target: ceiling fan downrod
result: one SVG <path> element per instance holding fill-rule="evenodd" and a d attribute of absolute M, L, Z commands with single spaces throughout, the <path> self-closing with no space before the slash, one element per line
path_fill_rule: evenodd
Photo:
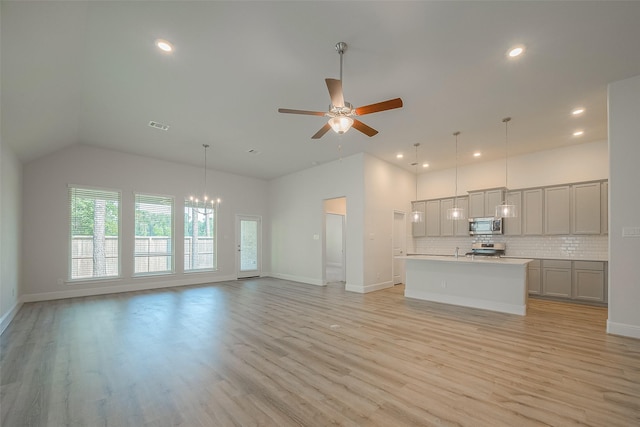
<path fill-rule="evenodd" d="M 338 42 L 335 46 L 336 51 L 339 53 L 340 57 L 340 81 L 342 81 L 343 73 L 343 55 L 347 48 L 347 44 L 344 42 Z"/>

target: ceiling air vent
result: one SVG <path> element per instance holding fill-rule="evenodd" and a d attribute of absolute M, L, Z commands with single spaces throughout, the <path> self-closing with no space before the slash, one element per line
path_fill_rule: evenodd
<path fill-rule="evenodd" d="M 154 121 L 150 121 L 148 125 L 151 127 L 161 130 L 166 131 L 169 129 L 169 126 Z"/>
<path fill-rule="evenodd" d="M 248 149 L 246 152 L 249 154 L 256 155 L 260 154 L 260 151 L 259 151 L 255 149 Z"/>

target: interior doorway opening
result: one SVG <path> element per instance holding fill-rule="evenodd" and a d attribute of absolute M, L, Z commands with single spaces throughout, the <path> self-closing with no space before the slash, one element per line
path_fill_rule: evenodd
<path fill-rule="evenodd" d="M 346 283 L 346 197 L 338 197 L 340 198 L 326 199 L 323 204 L 324 222 L 323 255 L 323 282 L 325 285 L 331 283 Z"/>

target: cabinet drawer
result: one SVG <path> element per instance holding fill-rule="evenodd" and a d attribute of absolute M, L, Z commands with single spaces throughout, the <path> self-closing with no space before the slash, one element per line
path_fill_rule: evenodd
<path fill-rule="evenodd" d="M 604 262 L 594 261 L 574 261 L 574 269 L 579 270 L 585 270 L 604 271 Z"/>
<path fill-rule="evenodd" d="M 543 262 L 544 268 L 549 268 L 566 269 L 570 269 L 572 268 L 571 261 L 569 260 L 544 260 Z"/>

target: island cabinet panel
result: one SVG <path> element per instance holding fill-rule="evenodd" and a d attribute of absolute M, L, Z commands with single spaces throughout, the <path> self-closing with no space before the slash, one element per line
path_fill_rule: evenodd
<path fill-rule="evenodd" d="M 455 235 L 460 237 L 465 236 L 469 236 L 469 224 L 468 219 L 463 219 L 454 221 Z M 463 209 L 466 217 L 470 216 L 469 215 L 469 201 L 468 197 L 460 197 L 456 199 L 456 206 Z"/>
<path fill-rule="evenodd" d="M 528 264 L 527 279 L 528 293 L 537 295 L 541 294 L 541 260 L 534 260 Z"/>
<path fill-rule="evenodd" d="M 573 209 L 572 234 L 601 234 L 601 182 L 592 183 L 579 184 L 573 185 L 572 194 Z"/>
<path fill-rule="evenodd" d="M 440 200 L 430 200 L 426 202 L 426 235 L 431 237 L 440 236 Z"/>
<path fill-rule="evenodd" d="M 454 199 L 441 199 L 440 202 L 440 236 L 454 236 L 454 220 L 447 218 L 448 210 L 454 207 Z"/>
<path fill-rule="evenodd" d="M 522 234 L 527 235 L 541 235 L 543 232 L 543 190 L 541 189 L 522 190 Z"/>
<path fill-rule="evenodd" d="M 522 235 L 522 192 L 520 191 L 507 192 L 505 198 L 508 204 L 516 206 L 517 212 L 517 216 L 515 217 L 504 218 L 503 222 L 504 232 L 505 235 Z"/>
<path fill-rule="evenodd" d="M 494 190 L 489 190 L 485 191 L 485 204 L 484 202 L 485 210 L 485 217 L 496 217 L 496 207 L 502 204 L 504 200 L 504 191 L 501 189 L 496 189 Z"/>
<path fill-rule="evenodd" d="M 485 217 L 485 195 L 483 191 L 481 192 L 469 192 L 469 211 L 468 218 Z"/>
<path fill-rule="evenodd" d="M 571 298 L 572 294 L 572 268 L 571 261 L 557 260 L 543 260 L 542 265 L 543 278 L 542 283 L 542 294 L 546 296 L 550 296 L 567 298 Z"/>
<path fill-rule="evenodd" d="M 608 234 L 608 182 L 603 182 L 601 185 L 601 230 L 602 234 Z"/>
<path fill-rule="evenodd" d="M 574 261 L 573 279 L 574 299 L 599 302 L 606 302 L 606 297 L 605 274 L 604 262 L 586 261 Z"/>
<path fill-rule="evenodd" d="M 550 187 L 544 189 L 545 200 L 544 207 L 544 224 L 545 234 L 550 235 L 559 235 L 570 234 L 571 230 L 571 209 L 570 186 L 560 186 L 558 187 Z"/>
<path fill-rule="evenodd" d="M 425 212 L 426 202 L 422 201 L 412 202 L 412 217 L 415 212 L 419 212 L 422 217 L 422 221 L 416 222 L 412 220 L 412 237 L 424 237 L 426 234 L 426 230 L 424 218 L 425 218 Z"/>

